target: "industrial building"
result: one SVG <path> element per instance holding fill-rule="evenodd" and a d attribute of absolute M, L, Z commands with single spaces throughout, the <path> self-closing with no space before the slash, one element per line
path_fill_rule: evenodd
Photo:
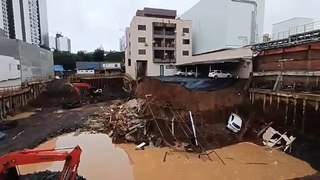
<path fill-rule="evenodd" d="M 77 74 L 84 74 L 82 75 L 89 74 L 103 74 L 101 73 L 108 74 L 116 74 L 121 72 L 122 68 L 121 63 L 119 62 L 100 62 L 82 61 L 78 61 L 80 62 L 76 62 L 76 66 Z"/>
<path fill-rule="evenodd" d="M 221 49 L 230 48 L 238 48 L 246 45 L 255 43 L 259 37 L 263 35 L 265 4 L 265 0 L 257 0 L 253 1 L 249 0 L 200 0 L 198 3 L 181 15 L 182 19 L 192 20 L 192 26 L 193 54 L 200 54 Z"/>
<path fill-rule="evenodd" d="M 174 65 L 178 63 L 189 62 L 192 55 L 192 21 L 176 18 L 177 14 L 175 10 L 145 8 L 142 10 L 138 10 L 132 20 L 129 28 L 126 29 L 126 39 L 125 62 L 126 73 L 130 75 L 135 79 L 142 76 L 163 76 L 174 75 L 175 71 L 175 67 Z"/>
<path fill-rule="evenodd" d="M 49 36 L 48 29 L 46 0 L 2 0 L 0 6 L 1 4 L 0 17 L 0 29 L 3 29 L 5 32 L 5 36 L 11 39 L 18 39 L 28 43 L 49 47 Z"/>
<path fill-rule="evenodd" d="M 57 33 L 55 37 L 54 36 L 50 36 L 49 38 L 49 42 L 50 46 L 49 46 L 51 50 L 57 50 L 63 52 L 71 52 L 71 40 L 67 37 L 63 36 L 61 33 Z"/>
<path fill-rule="evenodd" d="M 48 78 L 53 77 L 54 73 L 53 62 L 53 56 L 52 52 L 45 49 L 40 48 L 34 45 L 18 40 L 14 40 L 3 37 L 0 37 L 0 62 L 3 67 L 2 72 L 8 72 L 6 73 L 1 73 L 1 78 L 0 87 L 7 86 L 21 85 L 21 83 L 25 83 L 31 81 L 43 80 Z"/>

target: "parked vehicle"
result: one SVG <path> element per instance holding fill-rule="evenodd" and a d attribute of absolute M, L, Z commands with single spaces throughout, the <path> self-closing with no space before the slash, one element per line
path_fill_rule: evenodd
<path fill-rule="evenodd" d="M 237 133 L 241 130 L 242 124 L 242 119 L 237 115 L 233 113 L 233 114 L 230 115 L 228 122 L 227 128 L 235 133 Z"/>
<path fill-rule="evenodd" d="M 187 75 L 188 76 L 193 77 L 197 77 L 201 75 L 198 71 L 196 74 L 196 72 L 192 70 L 188 72 Z"/>
<path fill-rule="evenodd" d="M 220 70 L 214 70 L 210 72 L 208 76 L 209 78 L 213 78 L 217 79 L 222 78 L 232 78 L 232 75 L 230 73 Z"/>
<path fill-rule="evenodd" d="M 186 76 L 188 74 L 184 71 L 179 70 L 180 71 L 178 71 L 174 74 L 177 76 Z"/>

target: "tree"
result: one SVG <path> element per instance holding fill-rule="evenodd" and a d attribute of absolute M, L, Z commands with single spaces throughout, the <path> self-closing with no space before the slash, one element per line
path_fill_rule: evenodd
<path fill-rule="evenodd" d="M 88 53 L 84 51 L 79 51 L 77 52 L 78 60 L 81 61 L 92 61 L 93 60 L 92 55 L 91 53 Z"/>
<path fill-rule="evenodd" d="M 113 52 L 111 51 L 105 56 L 104 61 L 113 62 L 123 62 L 123 61 L 125 57 L 125 53 L 123 52 Z"/>
<path fill-rule="evenodd" d="M 97 48 L 92 54 L 93 61 L 97 61 L 100 62 L 104 60 L 104 50 L 100 48 Z"/>
<path fill-rule="evenodd" d="M 57 65 L 63 65 L 64 69 L 67 70 L 72 70 L 76 68 L 76 62 L 78 58 L 79 57 L 75 54 L 73 54 L 68 52 L 64 52 L 54 51 L 53 54 L 54 60 L 54 64 Z"/>

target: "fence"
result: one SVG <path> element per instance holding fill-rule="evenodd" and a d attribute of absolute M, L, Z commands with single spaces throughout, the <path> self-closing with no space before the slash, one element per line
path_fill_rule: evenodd
<path fill-rule="evenodd" d="M 281 32 L 269 35 L 268 34 L 263 36 L 258 37 L 256 41 L 256 43 L 262 43 L 279 40 L 288 38 L 293 35 L 310 32 L 315 30 L 319 30 L 320 28 L 320 21 L 316 21 L 316 22 L 311 23 L 299 26 L 293 27 L 289 29 L 286 31 Z"/>

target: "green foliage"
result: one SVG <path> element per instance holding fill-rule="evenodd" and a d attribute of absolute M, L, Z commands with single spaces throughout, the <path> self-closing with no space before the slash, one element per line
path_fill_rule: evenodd
<path fill-rule="evenodd" d="M 104 50 L 97 48 L 94 52 L 90 53 L 88 53 L 84 51 L 80 51 L 75 54 L 74 53 L 55 51 L 53 52 L 54 60 L 54 64 L 57 65 L 63 65 L 64 69 L 67 70 L 74 70 L 76 67 L 76 62 L 79 61 L 93 61 L 100 62 L 104 61 L 109 62 L 123 62 L 125 56 L 124 52 L 118 52 L 114 51 L 106 52 Z"/>

